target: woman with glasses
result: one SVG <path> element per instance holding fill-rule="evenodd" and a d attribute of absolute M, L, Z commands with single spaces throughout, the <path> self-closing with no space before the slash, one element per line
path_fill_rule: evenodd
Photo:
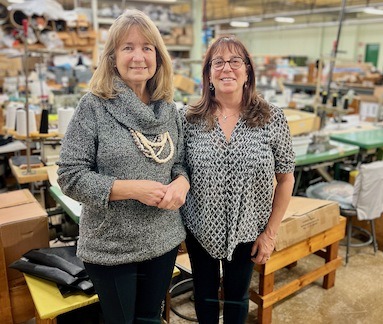
<path fill-rule="evenodd" d="M 219 290 L 222 281 L 223 297 L 223 315 L 224 323 L 245 323 L 247 317 L 249 304 L 249 288 L 254 264 L 265 264 L 273 251 L 275 238 L 291 196 L 294 182 L 294 156 L 289 128 L 283 110 L 267 102 L 256 93 L 254 63 L 244 45 L 235 38 L 222 36 L 215 40 L 208 49 L 203 64 L 203 84 L 202 97 L 197 104 L 187 107 L 183 112 L 186 163 L 189 169 L 191 185 L 185 204 L 180 210 L 187 229 L 186 243 L 191 262 L 194 284 L 195 306 L 199 324 L 218 324 L 220 307 Z M 274 177 L 277 183 L 274 189 Z"/>

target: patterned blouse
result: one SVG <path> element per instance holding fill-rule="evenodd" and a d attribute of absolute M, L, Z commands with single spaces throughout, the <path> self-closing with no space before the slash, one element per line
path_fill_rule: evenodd
<path fill-rule="evenodd" d="M 228 142 L 217 120 L 216 126 L 210 131 L 206 131 L 204 123 L 192 124 L 187 122 L 185 118 L 185 110 L 182 111 L 184 130 L 186 161 L 189 171 L 191 187 L 184 205 L 181 210 L 184 223 L 197 239 L 213 258 L 231 260 L 234 249 L 240 243 L 251 242 L 255 241 L 259 234 L 264 231 L 272 210 L 273 188 L 273 180 L 276 173 L 290 173 L 294 171 L 295 164 L 290 132 L 283 110 L 271 104 L 271 118 L 269 123 L 263 127 L 249 128 L 241 118 L 237 123 Z"/>

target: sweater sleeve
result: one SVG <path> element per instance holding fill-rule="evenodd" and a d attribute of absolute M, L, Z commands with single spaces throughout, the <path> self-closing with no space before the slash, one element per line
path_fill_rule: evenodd
<path fill-rule="evenodd" d="M 99 99 L 90 94 L 86 94 L 81 99 L 69 124 L 61 146 L 60 157 L 58 163 L 58 182 L 64 194 L 80 202 L 96 206 L 100 208 L 107 208 L 109 203 L 109 197 L 112 186 L 116 178 L 108 175 L 98 173 L 97 158 L 97 152 L 98 146 L 96 109 L 102 104 Z"/>

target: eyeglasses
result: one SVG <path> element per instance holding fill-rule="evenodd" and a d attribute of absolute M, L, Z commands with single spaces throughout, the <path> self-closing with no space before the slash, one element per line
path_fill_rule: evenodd
<path fill-rule="evenodd" d="M 241 57 L 234 57 L 229 60 L 226 60 L 226 61 L 221 58 L 214 59 L 211 61 L 211 65 L 213 68 L 214 69 L 218 71 L 223 69 L 226 63 L 229 63 L 231 69 L 236 70 L 240 68 L 243 65 L 244 61 Z"/>

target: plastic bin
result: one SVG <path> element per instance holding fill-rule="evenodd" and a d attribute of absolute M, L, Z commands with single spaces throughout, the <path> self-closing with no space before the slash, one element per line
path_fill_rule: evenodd
<path fill-rule="evenodd" d="M 294 136 L 292 137 L 293 149 L 295 153 L 297 157 L 298 156 L 299 156 L 307 154 L 309 143 L 310 145 L 311 140 L 309 136 Z"/>

